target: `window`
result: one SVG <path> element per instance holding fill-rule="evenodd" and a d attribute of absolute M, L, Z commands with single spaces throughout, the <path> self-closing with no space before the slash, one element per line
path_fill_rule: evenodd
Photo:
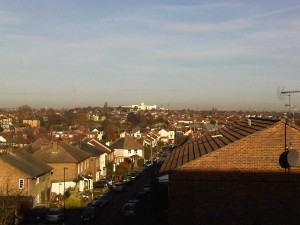
<path fill-rule="evenodd" d="M 128 150 L 128 154 L 131 154 L 131 150 Z"/>
<path fill-rule="evenodd" d="M 138 150 L 136 148 L 135 150 L 135 154 L 138 154 Z"/>
<path fill-rule="evenodd" d="M 24 189 L 24 179 L 19 179 L 19 189 Z"/>

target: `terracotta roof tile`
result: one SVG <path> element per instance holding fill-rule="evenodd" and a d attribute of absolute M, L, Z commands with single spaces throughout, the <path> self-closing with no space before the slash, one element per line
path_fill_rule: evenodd
<path fill-rule="evenodd" d="M 244 120 L 235 122 L 224 127 L 216 131 L 206 133 L 201 139 L 197 140 L 191 141 L 182 146 L 176 148 L 168 155 L 163 164 L 160 170 L 161 175 L 169 171 L 186 163 L 196 159 L 204 155 L 221 148 L 229 144 L 237 141 L 241 139 L 254 133 L 269 127 L 280 121 L 281 120 L 274 120 L 258 118 L 251 118 L 250 121 L 246 119 Z"/>

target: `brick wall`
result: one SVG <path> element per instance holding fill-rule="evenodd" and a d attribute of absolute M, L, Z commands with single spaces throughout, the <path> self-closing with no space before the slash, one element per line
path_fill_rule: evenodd
<path fill-rule="evenodd" d="M 4 161 L 0 160 L 0 172 L 1 170 L 0 177 L 0 195 L 7 195 L 14 196 L 18 195 L 23 196 L 39 196 L 40 199 L 35 199 L 41 201 L 41 193 L 44 192 L 45 201 L 49 198 L 48 193 L 49 189 L 51 185 L 50 177 L 50 173 L 45 174 L 41 176 L 37 179 L 34 179 L 29 175 L 23 172 L 12 167 Z M 24 184 L 23 189 L 19 189 L 19 179 L 24 179 Z M 37 203 L 39 202 L 34 202 Z"/>
<path fill-rule="evenodd" d="M 282 168 L 279 164 L 279 157 L 285 148 L 285 125 L 282 121 L 270 128 L 254 134 L 195 160 L 183 165 L 170 173 L 169 194 L 169 218 L 170 224 L 200 224 L 210 225 L 217 224 L 239 224 L 244 225 L 265 224 L 275 224 L 282 225 L 295 224 L 300 224 L 300 210 L 299 206 L 300 200 L 300 166 L 293 167 L 290 172 Z M 288 136 L 287 144 L 291 141 L 293 148 L 300 149 L 300 130 L 287 128 L 287 131 L 292 133 Z"/>
<path fill-rule="evenodd" d="M 53 170 L 52 181 L 63 181 L 64 179 L 64 167 L 65 167 L 69 168 L 65 170 L 65 180 L 67 181 L 72 180 L 76 178 L 77 178 L 78 173 L 77 170 L 77 164 L 75 163 L 48 163 L 48 165 L 54 168 Z"/>

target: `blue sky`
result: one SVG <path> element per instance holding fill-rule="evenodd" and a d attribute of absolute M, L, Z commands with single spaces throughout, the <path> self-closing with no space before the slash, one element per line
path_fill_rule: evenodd
<path fill-rule="evenodd" d="M 17 107 L 25 104 L 35 107 L 66 107 L 103 106 L 105 101 L 110 106 L 138 104 L 143 102 L 173 109 L 210 109 L 214 107 L 219 109 L 252 110 L 284 110 L 287 99 L 281 102 L 276 95 L 277 89 L 284 86 L 286 90 L 300 90 L 300 3 L 296 1 L 179 1 L 148 0 L 80 1 L 51 0 L 46 1 L 30 0 L 0 0 L 0 107 Z M 300 93 L 292 96 L 292 103 L 295 108 L 300 107 Z"/>

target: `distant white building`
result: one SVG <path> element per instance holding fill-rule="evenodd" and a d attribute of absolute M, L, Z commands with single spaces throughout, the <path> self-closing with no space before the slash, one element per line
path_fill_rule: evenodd
<path fill-rule="evenodd" d="M 128 106 L 124 106 L 122 107 L 131 108 L 137 108 L 139 110 L 148 110 L 157 109 L 157 106 L 155 105 L 145 105 L 142 101 L 141 105 L 134 105 Z"/>

